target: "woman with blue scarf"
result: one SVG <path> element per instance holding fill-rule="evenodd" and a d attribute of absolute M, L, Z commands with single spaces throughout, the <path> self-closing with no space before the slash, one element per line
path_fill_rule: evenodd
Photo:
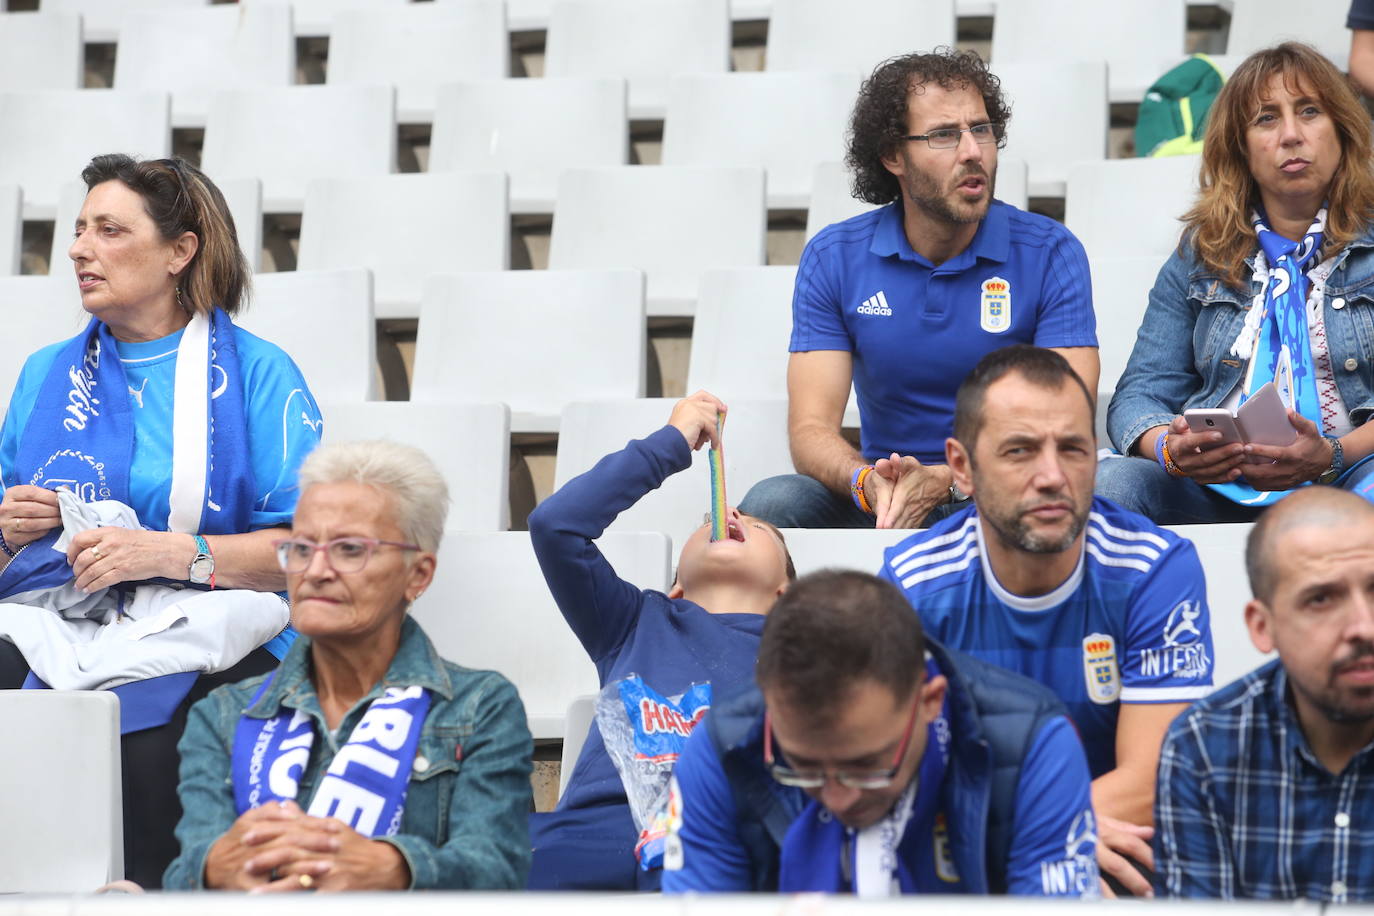
<path fill-rule="evenodd" d="M 155 888 L 175 851 L 177 745 L 190 704 L 216 685 L 269 670 L 289 645 L 285 581 L 271 547 L 293 515 L 298 464 L 318 443 L 321 418 L 297 366 L 280 349 L 235 327 L 230 318 L 246 298 L 251 274 L 222 194 L 199 170 L 177 159 L 139 161 L 116 154 L 95 157 L 81 175 L 88 189 L 69 249 L 84 311 L 91 317 L 77 335 L 33 353 L 21 370 L 0 434 L 0 687 L 115 690 L 122 702 L 125 865 L 129 878 Z"/>
<path fill-rule="evenodd" d="M 531 855 L 527 826 L 532 745 L 522 704 L 513 685 L 496 672 L 470 670 L 443 660 L 407 609 L 432 584 L 448 503 L 447 487 L 431 460 L 417 449 L 388 442 L 350 442 L 323 446 L 302 465 L 300 499 L 290 535 L 277 542 L 277 555 L 288 581 L 294 626 L 301 634 L 275 673 L 218 689 L 193 708 L 180 748 L 183 818 L 177 829 L 182 852 L 164 877 L 168 889 L 208 888 L 272 892 L 433 889 L 523 889 Z"/>
<path fill-rule="evenodd" d="M 1103 459 L 1098 470 L 1097 493 L 1163 524 L 1247 521 L 1297 487 L 1316 484 L 1341 486 L 1374 500 L 1374 425 L 1366 423 L 1374 409 L 1374 179 L 1370 119 L 1344 76 L 1319 51 L 1290 41 L 1253 54 L 1238 67 L 1211 107 L 1203 146 L 1199 200 L 1184 217 L 1183 241 L 1159 273 L 1131 358 L 1108 408 L 1107 430 L 1122 456 Z M 1220 432 L 1191 432 L 1181 413 L 1192 408 L 1236 408 L 1270 381 L 1283 397 L 1296 438 L 1290 446 L 1224 443 Z M 1099 314 L 1110 321 L 1110 303 L 1099 303 Z"/>

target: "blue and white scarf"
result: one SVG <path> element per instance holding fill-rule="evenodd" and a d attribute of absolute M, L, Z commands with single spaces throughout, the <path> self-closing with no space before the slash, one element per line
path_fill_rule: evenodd
<path fill-rule="evenodd" d="M 942 832 L 945 820 L 938 816 L 949 757 L 950 735 L 947 698 L 939 716 L 927 725 L 926 749 L 912 783 L 882 821 L 862 831 L 849 830 L 817 800 L 812 800 L 787 830 L 780 854 L 779 892 L 785 893 L 818 892 L 882 896 L 894 885 L 904 894 L 920 892 L 958 892 L 960 881 L 948 859 L 948 841 Z M 927 658 L 927 678 L 941 674 L 934 661 Z M 878 869 L 860 859 L 869 852 L 878 855 Z M 876 886 L 865 878 L 879 872 Z"/>
<path fill-rule="evenodd" d="M 314 817 L 337 817 L 365 837 L 391 836 L 398 833 L 422 727 L 430 705 L 430 691 L 418 686 L 386 689 L 381 697 L 374 699 L 322 777 L 306 812 Z M 278 717 L 263 719 L 242 715 L 237 726 L 231 760 L 236 809 L 238 815 L 269 801 L 296 800 L 300 779 L 308 764 L 315 736 L 313 720 L 302 711 L 286 709 Z M 255 704 L 276 677 L 270 674 L 253 699 Z"/>
<path fill-rule="evenodd" d="M 246 415 L 234 326 L 224 310 L 216 308 L 210 318 L 196 313 L 181 334 L 175 373 L 172 486 L 168 519 L 141 520 L 147 527 L 187 533 L 226 534 L 248 531 L 256 487 L 249 452 Z M 83 332 L 62 345 L 43 383 L 21 436 L 15 467 L 5 468 L 5 486 L 28 484 L 51 489 L 66 487 L 86 502 L 109 499 L 129 503 L 129 472 L 134 448 L 134 423 L 125 373 L 110 328 L 94 317 Z M 53 548 L 63 529 L 56 528 L 20 550 L 0 574 L 0 599 L 62 585 L 73 576 L 64 551 Z M 113 688 L 121 697 L 121 728 L 125 733 L 166 723 L 198 675 L 187 671 Z M 31 674 L 25 687 L 47 686 Z"/>
<path fill-rule="evenodd" d="M 1263 289 L 1254 299 L 1241 332 L 1231 349 L 1232 354 L 1249 363 L 1241 391 L 1241 403 L 1266 383 L 1273 381 L 1285 405 L 1322 427 L 1314 365 L 1308 334 L 1307 303 L 1311 283 L 1308 276 L 1321 248 L 1327 211 L 1323 206 L 1300 242 L 1287 239 L 1269 229 L 1260 213 L 1251 214 L 1260 247 L 1256 257 L 1255 277 L 1263 282 Z M 1263 507 L 1275 503 L 1292 491 L 1257 491 L 1242 479 L 1208 486 L 1240 505 Z"/>

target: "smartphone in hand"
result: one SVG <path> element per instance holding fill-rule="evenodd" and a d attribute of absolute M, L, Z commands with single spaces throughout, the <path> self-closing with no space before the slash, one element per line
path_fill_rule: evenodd
<path fill-rule="evenodd" d="M 1297 432 L 1287 417 L 1287 410 L 1274 384 L 1270 382 L 1265 384 L 1246 400 L 1234 413 L 1224 408 L 1196 409 L 1185 411 L 1184 415 L 1191 432 L 1221 431 L 1224 438 L 1211 448 L 1235 442 L 1263 444 L 1282 447 L 1293 444 L 1297 437 Z"/>

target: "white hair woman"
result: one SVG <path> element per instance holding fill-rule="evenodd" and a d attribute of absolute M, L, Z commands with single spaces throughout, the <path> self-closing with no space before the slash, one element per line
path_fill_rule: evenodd
<path fill-rule="evenodd" d="M 432 462 L 419 450 L 387 441 L 328 444 L 309 457 L 301 469 L 301 493 L 291 533 L 275 545 L 286 577 L 298 639 L 275 673 L 218 689 L 193 708 L 181 745 L 181 853 L 163 877 L 167 889 L 215 888 L 263 891 L 523 888 L 530 857 L 527 827 L 532 746 L 522 704 L 513 686 L 498 673 L 465 669 L 442 659 L 407 609 L 432 582 L 448 501 L 447 488 Z"/>

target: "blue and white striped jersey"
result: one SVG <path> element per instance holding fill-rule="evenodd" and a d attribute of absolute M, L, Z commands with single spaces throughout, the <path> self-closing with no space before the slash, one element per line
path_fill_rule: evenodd
<path fill-rule="evenodd" d="M 1093 499 L 1079 563 L 1066 581 L 1048 594 L 1027 598 L 1010 593 L 999 583 L 982 546 L 984 536 L 976 506 L 962 511 L 886 550 L 880 575 L 901 588 L 920 615 L 927 632 L 946 645 L 1019 672 L 1048 686 L 1064 701 L 1083 741 L 1093 778 L 1115 768 L 1115 735 L 1119 703 L 1157 703 L 1191 701 L 1211 693 L 1214 657 L 1203 569 L 1191 542 L 1101 498 Z"/>

